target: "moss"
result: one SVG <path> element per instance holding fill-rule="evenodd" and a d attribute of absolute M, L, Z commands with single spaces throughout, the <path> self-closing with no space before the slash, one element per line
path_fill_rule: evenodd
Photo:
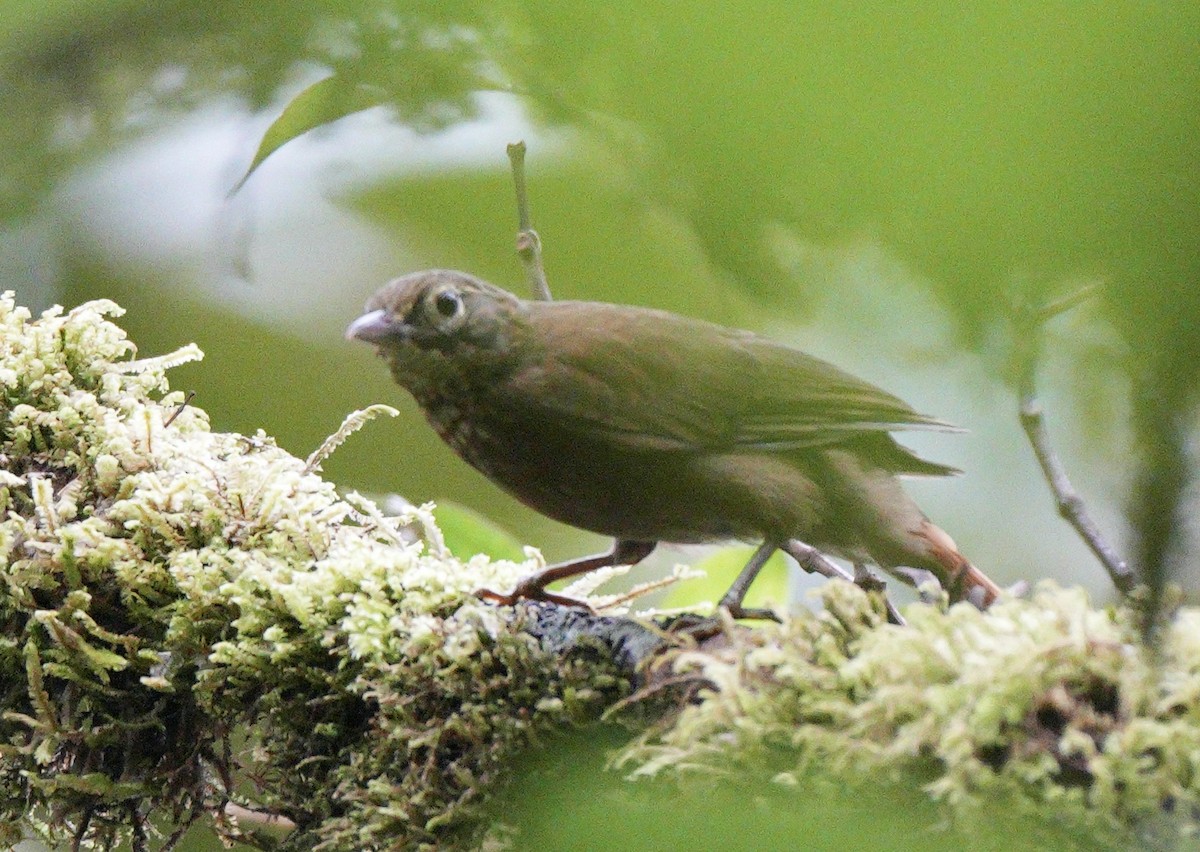
<path fill-rule="evenodd" d="M 798 613 L 785 625 L 738 634 L 733 647 L 719 654 L 679 654 L 673 668 L 716 686 L 670 725 L 647 734 L 625 750 L 619 763 L 634 775 L 719 775 L 803 788 L 831 779 L 850 786 L 894 779 L 923 780 L 926 790 L 966 832 L 992 833 L 999 813 L 1020 814 L 1076 829 L 1083 848 L 1100 844 L 1120 848 L 1171 811 L 1177 832 L 1191 833 L 1200 809 L 1200 709 L 1195 692 L 1200 672 L 1200 612 L 1180 609 L 1152 652 L 1139 644 L 1138 620 L 1130 609 L 1093 609 L 1082 592 L 1043 584 L 1027 599 L 1007 599 L 984 614 L 966 604 L 944 609 L 922 605 L 909 607 L 906 628 L 885 624 L 882 611 L 861 589 L 845 584 L 830 584 L 823 589 L 823 610 Z"/>
<path fill-rule="evenodd" d="M 361 497 L 343 498 L 314 472 L 327 448 L 306 462 L 281 451 L 268 437 L 213 433 L 203 412 L 167 390 L 166 368 L 201 354 L 192 346 L 166 358 L 134 360 L 135 348 L 106 316 L 120 314 L 115 305 L 100 301 L 34 320 L 6 295 L 1 303 L 0 506 L 0 670 L 5 685 L 0 723 L 0 822 L 9 836 L 30 827 L 54 841 L 77 837 L 100 847 L 149 831 L 149 815 L 183 827 L 200 812 L 218 811 L 238 783 L 251 790 L 254 805 L 286 816 L 298 825 L 292 844 L 340 849 L 397 846 L 478 837 L 485 827 L 466 818 L 509 754 L 541 729 L 599 716 L 629 681 L 595 664 L 563 665 L 523 629 L 519 613 L 484 605 L 471 594 L 481 584 L 508 585 L 532 564 L 453 559 L 443 547 L 428 506 L 388 519 Z"/>
<path fill-rule="evenodd" d="M 306 461 L 282 452 L 268 436 L 212 433 L 204 413 L 169 390 L 165 373 L 200 350 L 143 360 L 113 321 L 117 306 L 101 301 L 34 319 L 6 294 L 0 306 L 0 843 L 12 843 L 24 832 L 103 848 L 128 839 L 141 849 L 156 830 L 162 846 L 204 814 L 227 836 L 295 849 L 465 848 L 522 836 L 498 823 L 486 800 L 512 782 L 512 756 L 619 711 L 651 727 L 622 749 L 614 764 L 633 778 L 656 777 L 651 795 L 734 778 L 723 792 L 762 789 L 772 806 L 831 790 L 922 787 L 927 801 L 969 837 L 995 832 L 998 819 L 1039 818 L 1094 848 L 1192 831 L 1200 800 L 1200 610 L 1178 608 L 1152 655 L 1141 647 L 1132 610 L 1093 608 L 1080 592 L 1043 585 L 1027 600 L 1005 600 L 990 611 L 913 605 L 904 629 L 887 625 L 879 600 L 845 583 L 826 586 L 821 608 L 799 611 L 783 625 L 752 630 L 725 624 L 716 636 L 663 654 L 664 636 L 638 619 L 614 619 L 546 606 L 494 607 L 475 598 L 475 588 L 509 586 L 537 562 L 455 558 L 447 550 L 428 506 L 387 518 L 364 497 L 340 494 L 319 476 L 320 461 L 374 410 L 357 414 Z M 273 841 L 224 809 L 229 799 L 288 819 L 295 829 Z"/>

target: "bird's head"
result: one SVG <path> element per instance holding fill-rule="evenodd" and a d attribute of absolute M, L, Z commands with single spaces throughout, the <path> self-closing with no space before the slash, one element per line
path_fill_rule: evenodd
<path fill-rule="evenodd" d="M 365 312 L 347 327 L 346 338 L 374 344 L 388 361 L 396 380 L 410 389 L 431 382 L 482 379 L 506 366 L 520 343 L 525 307 L 521 300 L 509 292 L 464 272 L 448 270 L 426 270 L 405 275 L 386 284 L 366 303 Z"/>

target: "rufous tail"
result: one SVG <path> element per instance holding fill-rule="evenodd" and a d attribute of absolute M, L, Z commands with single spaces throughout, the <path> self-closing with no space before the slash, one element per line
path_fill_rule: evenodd
<path fill-rule="evenodd" d="M 1002 590 L 998 585 L 963 556 L 950 536 L 931 522 L 925 520 L 918 534 L 928 542 L 930 555 L 945 571 L 939 572 L 939 579 L 948 592 L 952 602 L 966 600 L 985 611 L 1000 595 Z"/>

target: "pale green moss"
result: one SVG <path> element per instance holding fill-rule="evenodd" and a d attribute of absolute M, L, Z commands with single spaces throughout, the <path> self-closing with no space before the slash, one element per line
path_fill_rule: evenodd
<path fill-rule="evenodd" d="M 235 784 L 246 804 L 290 818 L 289 848 L 340 850 L 473 846 L 491 831 L 483 799 L 507 782 L 511 756 L 551 732 L 623 707 L 657 723 L 618 760 L 623 772 L 676 780 L 731 777 L 771 787 L 773 800 L 849 785 L 922 786 L 958 826 L 994 826 L 996 813 L 1035 815 L 1074 829 L 1082 844 L 1118 846 L 1139 830 L 1189 831 L 1200 803 L 1200 611 L 1181 608 L 1163 631 L 1157 658 L 1143 652 L 1129 611 L 1093 609 L 1081 593 L 1047 586 L 981 614 L 971 607 L 909 607 L 907 628 L 888 627 L 878 601 L 843 583 L 825 587 L 823 608 L 761 630 L 738 629 L 633 672 L 660 640 L 594 644 L 566 618 L 552 637 L 538 621 L 561 612 L 485 605 L 472 593 L 481 586 L 504 588 L 537 563 L 452 558 L 426 506 L 391 519 L 358 495 L 341 496 L 318 475 L 320 461 L 370 413 L 358 415 L 306 461 L 289 456 L 268 437 L 211 433 L 205 414 L 168 390 L 165 370 L 201 354 L 195 348 L 139 361 L 104 301 L 34 319 L 5 295 L 0 313 L 0 844 L 27 830 L 104 847 L 157 825 L 179 826 L 208 813 L 230 837 L 240 830 L 220 813 Z M 631 682 L 643 673 L 647 688 L 630 699 Z M 678 691 L 697 685 L 694 702 L 680 704 Z"/>
<path fill-rule="evenodd" d="M 479 835 L 485 827 L 465 818 L 504 756 L 538 726 L 563 724 L 572 711 L 596 718 L 625 683 L 593 666 L 560 666 L 521 628 L 519 614 L 483 604 L 472 593 L 483 584 L 504 588 L 535 564 L 451 558 L 426 506 L 389 519 L 362 498 L 343 499 L 315 473 L 323 456 L 366 417 L 359 416 L 307 461 L 289 456 L 267 437 L 212 433 L 204 413 L 167 390 L 166 368 L 201 355 L 194 346 L 160 359 L 132 360 L 136 349 L 105 316 L 121 313 L 111 302 L 97 302 L 33 319 L 6 294 L 0 302 L 0 512 L 0 674 L 5 685 L 0 723 L 0 824 L 10 840 L 24 827 L 61 840 L 77 832 L 101 847 L 147 827 L 151 813 L 184 823 L 230 796 L 222 780 L 255 779 L 255 805 L 289 815 L 300 827 L 293 840 L 337 849 L 439 841 Z M 234 728 L 245 742 L 229 750 Z M 589 696 L 568 708 L 564 696 Z"/>
<path fill-rule="evenodd" d="M 1093 610 L 1082 592 L 1043 584 L 1026 600 L 1008 599 L 984 613 L 964 604 L 944 610 L 919 604 L 908 608 L 905 628 L 884 624 L 882 611 L 860 590 L 843 583 L 823 588 L 824 610 L 799 613 L 785 625 L 738 634 L 732 647 L 718 654 L 684 653 L 674 668 L 716 686 L 671 725 L 647 735 L 624 752 L 618 763 L 633 775 L 698 774 L 761 779 L 799 789 L 830 777 L 851 784 L 924 777 L 926 792 L 946 804 L 962 830 L 993 832 L 997 815 L 1023 811 L 1080 831 L 1081 847 L 1107 842 L 1119 847 L 1169 810 L 1178 816 L 1178 832 L 1192 832 L 1200 804 L 1200 612 L 1186 608 L 1175 613 L 1154 654 L 1142 647 L 1131 610 Z"/>

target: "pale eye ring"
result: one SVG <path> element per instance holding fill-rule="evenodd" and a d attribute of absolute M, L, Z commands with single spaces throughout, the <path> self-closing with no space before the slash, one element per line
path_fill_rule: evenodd
<path fill-rule="evenodd" d="M 456 292 L 452 290 L 442 290 L 434 296 L 433 303 L 434 308 L 440 316 L 446 319 L 452 319 L 463 311 L 463 302 L 461 296 Z"/>

